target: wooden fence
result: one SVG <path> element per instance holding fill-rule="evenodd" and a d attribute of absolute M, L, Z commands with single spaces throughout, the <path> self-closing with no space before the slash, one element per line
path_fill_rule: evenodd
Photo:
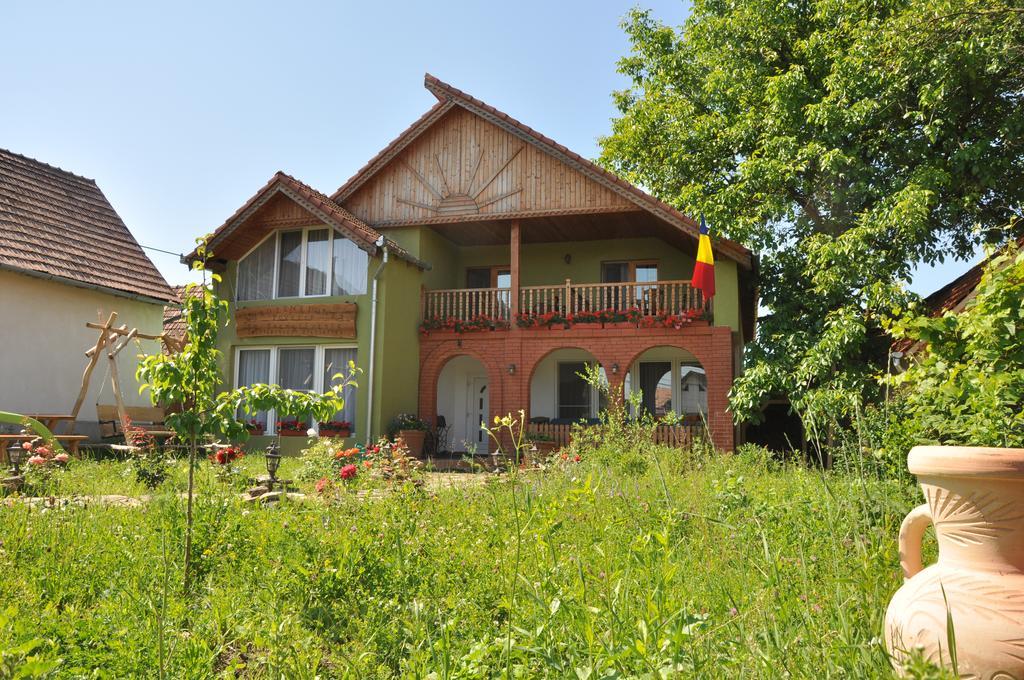
<path fill-rule="evenodd" d="M 687 447 L 694 441 L 704 436 L 704 427 L 700 424 L 687 424 L 683 425 L 658 425 L 654 433 L 654 443 L 677 447 Z M 528 433 L 546 435 L 554 441 L 558 447 L 564 447 L 570 443 L 573 425 L 565 424 L 539 423 L 532 423 L 527 426 Z"/>

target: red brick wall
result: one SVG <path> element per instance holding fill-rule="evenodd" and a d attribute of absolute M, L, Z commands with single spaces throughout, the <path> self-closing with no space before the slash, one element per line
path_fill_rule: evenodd
<path fill-rule="evenodd" d="M 729 328 L 695 324 L 679 330 L 669 329 L 607 328 L 579 326 L 564 330 L 526 330 L 515 328 L 505 331 L 458 334 L 441 330 L 420 337 L 419 414 L 431 423 L 436 416 L 436 390 L 441 371 L 448 360 L 460 355 L 469 355 L 480 361 L 487 368 L 490 390 L 490 409 L 495 414 L 517 413 L 521 408 L 529 419 L 530 380 L 537 364 L 550 352 L 564 348 L 577 348 L 590 352 L 605 369 L 613 386 L 621 389 L 627 368 L 646 350 L 661 346 L 677 347 L 691 352 L 703 366 L 707 375 L 708 423 L 712 440 L 717 448 L 731 451 L 734 447 L 734 429 L 731 416 L 727 411 L 727 394 L 734 378 L 732 333 Z M 612 376 L 610 367 L 617 363 L 621 370 Z M 510 364 L 515 364 L 515 373 L 509 374 Z"/>

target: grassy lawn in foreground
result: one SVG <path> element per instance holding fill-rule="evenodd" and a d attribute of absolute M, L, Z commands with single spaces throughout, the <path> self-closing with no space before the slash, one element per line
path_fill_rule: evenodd
<path fill-rule="evenodd" d="M 189 678 L 427 677 L 467 678 L 514 677 L 884 677 L 890 673 L 881 638 L 883 612 L 900 579 L 896 541 L 898 525 L 919 494 L 909 484 L 775 465 L 751 459 L 656 449 L 644 471 L 585 461 L 538 473 L 492 477 L 480 485 L 427 491 L 406 487 L 380 498 L 358 499 L 345 490 L 322 502 L 261 507 L 243 504 L 203 467 L 197 506 L 198 583 L 190 594 L 180 591 L 184 504 L 177 496 L 184 465 L 144 508 L 0 506 L 0 621 L 0 655 L 33 639 L 59 677 L 152 677 Z M 79 493 L 141 492 L 119 462 L 84 462 L 68 471 L 67 489 Z M 259 474 L 263 457 L 251 455 L 245 463 Z"/>

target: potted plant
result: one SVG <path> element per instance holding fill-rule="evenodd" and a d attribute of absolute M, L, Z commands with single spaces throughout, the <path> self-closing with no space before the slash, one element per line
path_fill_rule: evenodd
<path fill-rule="evenodd" d="M 338 421 L 332 420 L 319 423 L 319 436 L 324 437 L 337 437 L 346 438 L 351 436 L 351 423 L 348 421 Z"/>
<path fill-rule="evenodd" d="M 913 650 L 921 650 L 927 659 L 955 669 L 961 677 L 996 678 L 1024 678 L 1024 655 L 1020 641 L 1024 640 L 1024 423 L 1019 406 L 1024 389 L 1024 353 L 1018 332 L 1024 322 L 1024 254 L 1011 247 L 987 263 L 975 296 L 960 314 L 948 313 L 936 318 L 926 314 L 892 323 L 894 335 L 928 343 L 903 374 L 889 380 L 901 389 L 908 413 L 906 427 L 910 440 L 933 445 L 913 447 L 908 458 L 908 471 L 917 476 L 926 502 L 909 511 L 899 531 L 900 562 L 906 581 L 892 599 L 886 613 L 884 639 L 898 671 Z M 934 525 L 939 550 L 937 563 L 923 567 L 921 541 L 928 524 Z M 951 653 L 951 630 L 955 632 L 955 657 Z"/>
<path fill-rule="evenodd" d="M 297 420 L 281 420 L 276 423 L 278 435 L 284 437 L 288 437 L 307 436 L 307 426 L 305 422 Z"/>
<path fill-rule="evenodd" d="M 392 437 L 400 438 L 409 450 L 411 455 L 416 458 L 422 458 L 428 426 L 426 422 L 412 414 L 400 413 L 393 420 L 388 430 Z"/>

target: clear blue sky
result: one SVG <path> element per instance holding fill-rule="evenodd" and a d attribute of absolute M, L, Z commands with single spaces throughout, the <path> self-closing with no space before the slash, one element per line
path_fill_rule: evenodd
<path fill-rule="evenodd" d="M 244 3 L 50 2 L 5 3 L 1 9 L 0 146 L 96 179 L 141 244 L 179 252 L 191 250 L 194 238 L 215 229 L 280 168 L 329 194 L 436 100 L 421 85 L 425 70 L 483 99 L 585 156 L 597 156 L 597 136 L 607 133 L 614 111 L 609 93 L 626 85 L 614 64 L 629 48 L 618 21 L 634 3 L 626 0 L 529 1 L 503 4 L 470 2 L 248 2 Z M 915 278 L 914 289 L 925 294 L 965 270 L 967 263 L 949 263 Z M 683 0 L 645 0 L 642 4 L 668 23 L 681 24 L 689 10 Z M 190 273 L 173 256 L 147 251 L 171 284 L 187 281 Z"/>

